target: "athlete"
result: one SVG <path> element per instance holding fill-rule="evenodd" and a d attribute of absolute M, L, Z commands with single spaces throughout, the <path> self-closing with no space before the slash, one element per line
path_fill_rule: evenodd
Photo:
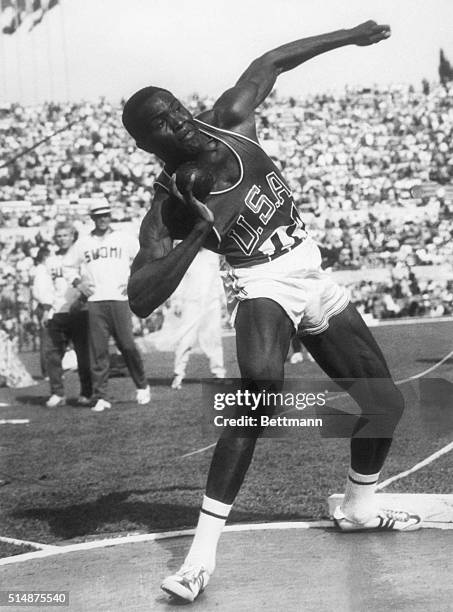
<path fill-rule="evenodd" d="M 42 348 L 50 385 L 51 395 L 46 403 L 46 407 L 53 408 L 65 405 L 66 401 L 64 386 L 62 360 L 71 341 L 77 357 L 77 364 L 80 383 L 80 395 L 77 401 L 80 406 L 90 405 L 92 392 L 88 343 L 88 314 L 86 306 L 79 305 L 80 291 L 75 286 L 80 279 L 79 265 L 73 263 L 73 253 L 76 230 L 70 221 L 61 221 L 56 224 L 54 232 L 54 240 L 58 248 L 54 254 L 48 252 L 36 269 L 33 286 L 33 296 L 38 302 L 42 316 Z"/>
<path fill-rule="evenodd" d="M 147 316 L 173 293 L 198 251 L 204 246 L 225 256 L 230 268 L 230 297 L 236 329 L 237 356 L 244 389 L 279 390 L 283 384 L 284 366 L 291 337 L 297 328 L 311 354 L 328 375 L 339 380 L 367 414 L 379 414 L 387 420 L 386 437 L 351 437 L 351 459 L 344 499 L 334 519 L 341 530 L 383 529 L 410 530 L 420 527 L 420 516 L 376 507 L 374 488 L 391 443 L 392 434 L 403 410 L 403 397 L 392 381 L 384 357 L 356 309 L 349 303 L 347 294 L 320 269 L 320 251 L 308 235 L 283 176 L 258 144 L 254 112 L 272 90 L 277 76 L 320 54 L 347 45 L 367 46 L 389 38 L 390 28 L 370 20 L 356 27 L 300 40 L 275 48 L 252 62 L 233 87 L 224 92 L 211 108 L 196 118 L 167 90 L 150 86 L 136 92 L 124 106 L 123 123 L 140 148 L 159 157 L 165 164 L 150 211 L 145 215 L 140 232 L 140 250 L 134 261 L 128 291 L 131 308 L 138 316 Z M 180 571 L 164 580 L 162 587 L 166 592 L 191 602 L 204 590 L 214 569 L 218 539 L 249 466 L 260 429 L 254 428 L 241 438 L 225 428 L 215 448 L 194 539 Z M 215 177 L 214 186 L 205 203 L 194 197 L 191 186 L 181 195 L 172 176 L 178 166 L 189 159 L 209 168 Z M 182 204 L 189 213 L 182 224 Z M 183 239 L 174 249 L 173 239 Z"/>
<path fill-rule="evenodd" d="M 150 389 L 146 379 L 142 360 L 134 340 L 132 328 L 131 313 L 128 305 L 126 289 L 130 270 L 130 264 L 138 249 L 137 239 L 133 236 L 111 228 L 111 210 L 107 201 L 102 198 L 92 200 L 91 217 L 95 226 L 91 233 L 78 241 L 75 259 L 82 267 L 81 281 L 79 288 L 87 298 L 90 330 L 90 356 L 93 387 L 93 411 L 98 413 L 110 408 L 112 403 L 107 400 L 107 392 L 110 362 L 109 347 L 109 339 L 113 336 L 137 389 L 136 395 L 137 403 L 143 405 L 151 401 Z"/>

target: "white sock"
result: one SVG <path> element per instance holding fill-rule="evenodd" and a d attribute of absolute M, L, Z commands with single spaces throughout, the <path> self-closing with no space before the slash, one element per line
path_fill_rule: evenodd
<path fill-rule="evenodd" d="M 349 519 L 356 522 L 365 522 L 376 514 L 377 508 L 375 497 L 375 488 L 379 477 L 379 473 L 367 475 L 360 474 L 349 468 L 344 497 L 341 507 L 343 514 Z"/>
<path fill-rule="evenodd" d="M 210 574 L 214 571 L 217 545 L 222 531 L 232 506 L 210 498 L 205 495 L 203 501 L 195 534 L 191 547 L 184 563 L 189 565 L 202 563 Z"/>

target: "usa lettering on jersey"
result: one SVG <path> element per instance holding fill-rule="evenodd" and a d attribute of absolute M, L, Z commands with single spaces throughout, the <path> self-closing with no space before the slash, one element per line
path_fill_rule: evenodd
<path fill-rule="evenodd" d="M 227 236 L 234 240 L 243 253 L 248 256 L 252 254 L 265 228 L 278 210 L 284 205 L 290 212 L 290 224 L 277 227 L 257 249 L 263 255 L 270 256 L 279 251 L 292 247 L 306 237 L 305 227 L 299 215 L 290 190 L 274 170 L 266 174 L 267 185 L 273 196 L 272 200 L 260 185 L 253 184 L 245 196 L 244 201 L 246 207 Z"/>

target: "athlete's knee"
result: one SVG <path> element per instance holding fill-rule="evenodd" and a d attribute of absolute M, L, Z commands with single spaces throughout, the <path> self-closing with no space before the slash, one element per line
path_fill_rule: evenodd
<path fill-rule="evenodd" d="M 382 379 L 372 379 L 369 381 L 369 393 L 374 404 L 378 406 L 382 406 L 386 408 L 396 415 L 401 415 L 404 409 L 404 396 L 395 384 L 391 378 L 384 378 Z"/>
<path fill-rule="evenodd" d="M 367 414 L 362 414 L 368 418 L 371 424 L 376 425 L 381 435 L 391 437 L 403 414 L 405 406 L 404 396 L 391 379 L 371 380 L 368 389 Z"/>

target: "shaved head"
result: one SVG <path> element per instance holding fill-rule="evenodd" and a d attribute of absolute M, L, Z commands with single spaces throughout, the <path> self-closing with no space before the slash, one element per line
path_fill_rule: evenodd
<path fill-rule="evenodd" d="M 149 102 L 154 96 L 160 92 L 165 92 L 171 94 L 168 90 L 158 87 L 149 86 L 141 89 L 134 93 L 127 101 L 123 109 L 122 120 L 124 127 L 135 140 L 139 140 L 145 135 L 147 124 L 147 107 Z"/>

